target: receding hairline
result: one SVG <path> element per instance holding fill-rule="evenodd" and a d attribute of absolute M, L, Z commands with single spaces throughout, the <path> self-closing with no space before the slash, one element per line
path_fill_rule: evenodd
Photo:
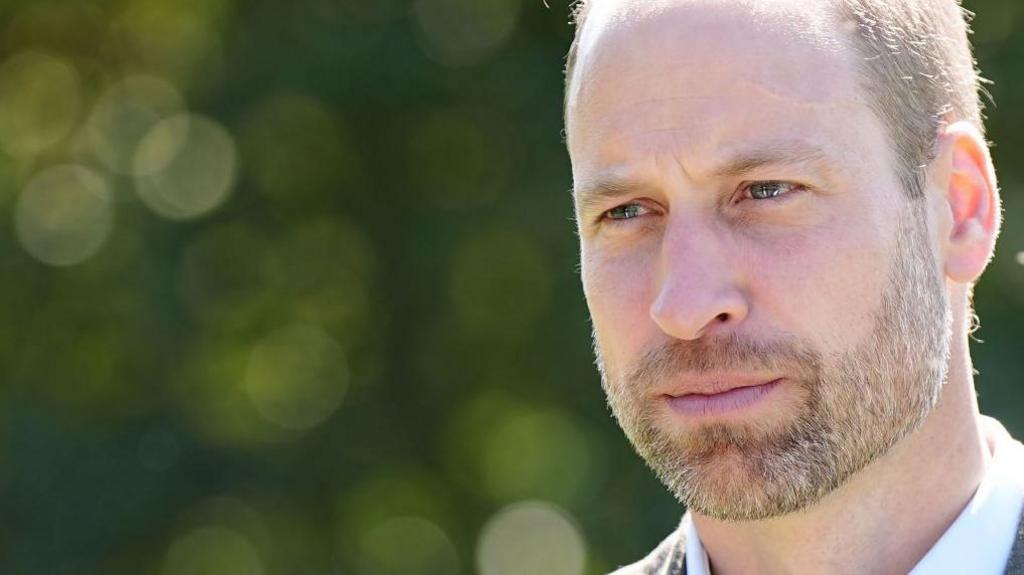
<path fill-rule="evenodd" d="M 659 19 L 673 8 L 686 4 L 729 6 L 727 5 L 744 5 L 750 8 L 759 32 L 770 34 L 781 42 L 792 40 L 807 44 L 816 50 L 821 49 L 839 54 L 843 52 L 849 53 L 855 48 L 848 37 L 850 29 L 842 29 L 843 21 L 839 12 L 831 9 L 819 10 L 800 10 L 801 5 L 792 2 L 780 1 L 770 7 L 747 0 L 662 0 L 650 3 L 613 0 L 579 0 L 573 4 L 573 12 L 577 25 L 576 34 L 567 56 L 564 111 L 568 112 L 575 89 L 579 89 L 576 77 L 583 73 L 576 71 L 591 67 L 581 57 L 581 43 L 587 46 L 588 56 L 595 43 L 594 33 L 600 37 L 616 28 Z M 621 11 L 601 10 L 602 14 L 589 17 L 590 5 L 608 5 L 625 6 Z M 636 9 L 628 8 L 632 4 L 639 5 Z M 594 32 L 594 25 L 601 27 Z M 847 33 L 835 33 L 836 29 Z"/>
<path fill-rule="evenodd" d="M 943 125 L 960 120 L 968 121 L 984 134 L 981 96 L 983 92 L 968 38 L 970 13 L 962 9 L 958 0 L 905 0 L 892 4 L 885 0 L 822 0 L 834 15 L 840 30 L 850 29 L 845 42 L 859 58 L 857 84 L 873 111 L 889 132 L 890 144 L 898 166 L 897 175 L 909 197 L 921 197 L 925 186 L 925 168 L 934 157 L 934 143 Z M 565 120 L 568 125 L 569 106 L 576 82 L 575 78 L 580 40 L 587 25 L 587 15 L 592 5 L 610 0 L 580 0 L 573 5 L 576 32 L 566 60 Z M 757 6 L 748 0 L 719 0 L 728 3 Z"/>

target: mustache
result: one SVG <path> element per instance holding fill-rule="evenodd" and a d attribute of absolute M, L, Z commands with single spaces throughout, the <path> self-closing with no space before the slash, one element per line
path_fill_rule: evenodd
<path fill-rule="evenodd" d="M 780 338 L 769 340 L 758 340 L 736 334 L 712 339 L 684 340 L 671 340 L 647 351 L 627 373 L 627 381 L 638 383 L 646 387 L 680 373 L 699 374 L 717 372 L 762 372 L 785 373 L 787 377 L 807 381 L 817 380 L 822 364 L 821 354 L 808 345 L 794 339 Z"/>

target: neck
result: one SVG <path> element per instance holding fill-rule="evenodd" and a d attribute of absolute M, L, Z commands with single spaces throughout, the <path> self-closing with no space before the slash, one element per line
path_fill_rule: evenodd
<path fill-rule="evenodd" d="M 939 401 L 920 428 L 821 501 L 803 511 L 763 521 L 727 522 L 696 514 L 692 517 L 716 575 L 762 573 L 772 575 L 799 573 L 869 573 L 892 574 L 909 572 L 950 526 L 974 494 L 986 468 L 990 453 L 981 429 L 965 332 L 953 338 L 948 377 Z"/>

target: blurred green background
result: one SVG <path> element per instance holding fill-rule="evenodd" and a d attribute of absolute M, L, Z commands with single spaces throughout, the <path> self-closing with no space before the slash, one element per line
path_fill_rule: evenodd
<path fill-rule="evenodd" d="M 594 575 L 639 557 L 672 529 L 681 511 L 631 451 L 605 408 L 589 347 L 589 327 L 577 273 L 568 163 L 561 136 L 561 68 L 571 35 L 565 1 L 517 0 L 139 0 L 84 2 L 4 1 L 0 8 L 0 376 L 0 572 L 7 574 L 401 574 Z M 975 294 L 983 327 L 974 348 L 982 408 L 1023 437 L 1024 205 L 1020 156 L 1024 151 L 1024 7 L 1015 0 L 977 0 L 974 43 L 995 100 L 988 122 L 1005 198 L 1006 223 L 996 259 Z"/>

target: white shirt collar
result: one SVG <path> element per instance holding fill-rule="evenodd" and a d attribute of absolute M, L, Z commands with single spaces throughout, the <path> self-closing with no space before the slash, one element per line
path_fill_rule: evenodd
<path fill-rule="evenodd" d="M 980 575 L 1001 575 L 1013 546 L 1024 499 L 1024 446 L 1011 438 L 1002 425 L 992 418 L 984 417 L 983 422 L 993 447 L 992 457 L 983 479 L 971 500 L 953 523 L 908 575 L 948 575 L 970 573 Z M 709 561 L 694 524 L 687 514 L 681 527 L 686 537 L 685 559 L 688 575 L 710 575 Z"/>
<path fill-rule="evenodd" d="M 690 517 L 688 512 L 684 518 L 683 528 L 686 539 L 685 559 L 686 563 L 686 571 L 687 575 L 710 575 L 710 568 L 708 556 L 700 540 L 694 523 Z"/>

